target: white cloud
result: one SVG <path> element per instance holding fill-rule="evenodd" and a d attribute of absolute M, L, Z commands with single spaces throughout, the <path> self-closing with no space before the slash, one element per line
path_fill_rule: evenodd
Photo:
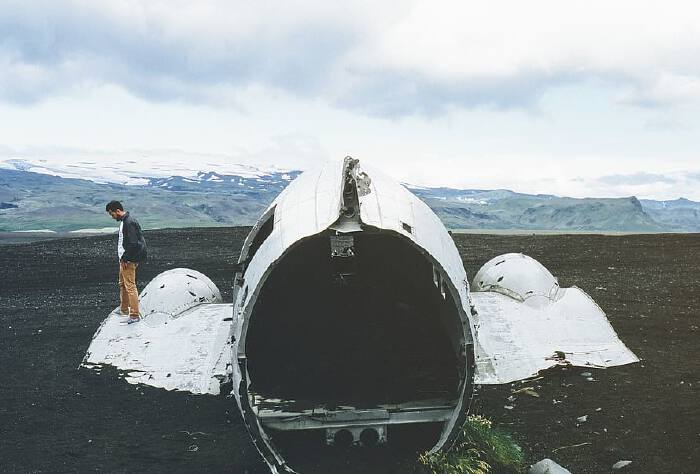
<path fill-rule="evenodd" d="M 84 0 L 23 2 L 7 0 L 0 7 L 0 56 L 5 75 L 2 98 L 26 103 L 83 83 L 115 83 L 148 100 L 204 100 L 225 90 L 257 86 L 280 89 L 375 115 L 392 116 L 441 114 L 453 107 L 492 105 L 499 107 L 528 107 L 550 88 L 561 84 L 598 78 L 626 86 L 629 102 L 663 104 L 685 100 L 698 101 L 700 68 L 700 6 L 690 1 L 542 1 L 522 2 L 498 0 L 490 2 L 428 1 L 403 2 L 392 6 L 375 2 L 271 1 L 252 7 L 249 3 L 212 0 L 195 2 L 154 0 L 97 2 Z"/>
<path fill-rule="evenodd" d="M 333 2 L 276 0 L 253 5 L 243 1 L 87 0 L 0 0 L 0 144 L 25 152 L 61 149 L 73 151 L 47 155 L 51 161 L 92 154 L 100 160 L 136 150 L 161 167 L 197 159 L 206 164 L 231 162 L 301 169 L 322 159 L 354 155 L 403 180 L 420 184 L 512 189 L 525 192 L 584 196 L 637 195 L 651 197 L 674 193 L 698 199 L 695 183 L 675 176 L 678 188 L 668 183 L 604 183 L 598 177 L 642 173 L 662 175 L 696 167 L 700 117 L 700 5 L 684 1 L 587 1 L 475 2 L 418 0 L 398 3 L 359 1 Z"/>
<path fill-rule="evenodd" d="M 700 9 L 694 1 L 651 2 L 623 0 L 613 2 L 599 1 L 559 1 L 555 0 L 522 2 L 496 0 L 488 3 L 440 1 L 420 2 L 404 20 L 392 26 L 382 38 L 377 56 L 378 63 L 427 72 L 434 77 L 457 79 L 468 77 L 509 77 L 528 70 L 538 70 L 545 74 L 626 74 L 635 75 L 656 67 L 688 69 L 696 73 L 700 72 L 700 66 L 691 54 L 696 53 L 700 44 Z"/>
<path fill-rule="evenodd" d="M 620 102 L 629 104 L 649 107 L 680 106 L 700 103 L 700 75 L 694 76 L 668 73 L 664 72 L 655 77 L 641 83 L 637 87 L 623 95 Z"/>

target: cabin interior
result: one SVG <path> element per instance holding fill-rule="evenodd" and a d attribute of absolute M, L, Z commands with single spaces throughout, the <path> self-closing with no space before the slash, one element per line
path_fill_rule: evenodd
<path fill-rule="evenodd" d="M 393 232 L 377 230 L 338 236 L 332 230 L 306 239 L 295 245 L 272 270 L 255 303 L 246 337 L 246 353 L 252 393 L 260 400 L 292 400 L 300 407 L 327 407 L 347 406 L 362 408 L 429 400 L 440 400 L 454 403 L 457 397 L 464 365 L 459 363 L 461 328 L 455 303 L 431 260 L 407 239 Z"/>

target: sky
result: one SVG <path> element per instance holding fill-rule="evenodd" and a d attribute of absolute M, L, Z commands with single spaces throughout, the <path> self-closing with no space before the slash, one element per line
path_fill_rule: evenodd
<path fill-rule="evenodd" d="M 581 197 L 687 198 L 700 201 L 700 3 L 688 1 L 442 1 L 329 1 L 113 0 L 0 0 L 0 158 L 100 163 L 136 161 L 176 169 L 183 163 L 204 172 L 231 163 L 286 169 L 306 169 L 324 161 L 352 155 L 404 182 L 417 185 L 491 189 Z"/>

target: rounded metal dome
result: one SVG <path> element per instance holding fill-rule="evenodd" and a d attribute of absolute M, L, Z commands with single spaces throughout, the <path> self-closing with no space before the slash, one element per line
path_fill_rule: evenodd
<path fill-rule="evenodd" d="M 177 316 L 189 309 L 203 303 L 222 303 L 221 293 L 215 284 L 205 275 L 197 271 L 184 268 L 176 268 L 159 274 L 144 288 L 140 295 L 140 306 L 142 315 L 147 316 L 153 313 L 164 313 L 173 317 Z"/>
<path fill-rule="evenodd" d="M 537 260 L 520 253 L 508 253 L 494 258 L 485 263 L 473 278 L 472 291 L 492 291 L 505 294 L 515 299 L 522 301 L 534 296 L 543 296 L 554 300 L 559 290 L 559 285 L 557 279 L 541 264 Z"/>

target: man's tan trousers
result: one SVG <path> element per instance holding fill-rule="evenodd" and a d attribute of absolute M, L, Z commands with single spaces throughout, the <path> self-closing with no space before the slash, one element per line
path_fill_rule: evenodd
<path fill-rule="evenodd" d="M 128 262 L 124 263 L 120 262 L 119 279 L 118 279 L 120 290 L 120 307 L 122 314 L 127 314 L 134 317 L 140 315 L 139 310 L 138 292 L 136 285 L 136 269 L 139 263 L 133 262 Z"/>

